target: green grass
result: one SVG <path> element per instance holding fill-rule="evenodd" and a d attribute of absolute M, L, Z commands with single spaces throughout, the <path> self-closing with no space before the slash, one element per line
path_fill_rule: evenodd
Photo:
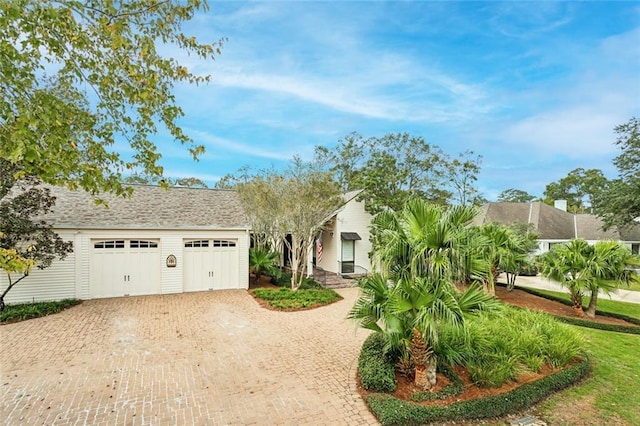
<path fill-rule="evenodd" d="M 28 303 L 8 305 L 0 314 L 0 323 L 11 322 L 16 322 L 45 316 L 56 313 L 75 305 L 81 303 L 81 300 L 75 299 L 66 299 L 59 301 L 55 301 Z"/>
<path fill-rule="evenodd" d="M 278 289 L 258 289 L 252 290 L 253 294 L 259 299 L 264 300 L 270 307 L 280 310 L 299 310 L 322 306 L 329 304 L 342 299 L 340 295 L 333 290 L 329 289 L 303 289 L 295 291 L 284 288 Z"/>
<path fill-rule="evenodd" d="M 582 385 L 565 391 L 550 398 L 538 407 L 540 414 L 549 424 L 560 425 L 572 425 L 578 420 L 589 422 L 584 424 L 617 424 L 640 425 L 638 414 L 638 395 L 640 395 L 640 367 L 637 351 L 640 346 L 640 336 L 580 328 L 579 330 L 585 338 L 589 351 L 592 355 L 593 369 L 591 376 Z M 573 412 L 575 417 L 571 418 L 566 415 Z"/>
<path fill-rule="evenodd" d="M 640 320 L 640 304 L 639 304 L 609 300 L 606 295 L 599 295 L 597 307 L 598 311 L 623 315 L 635 318 Z M 562 298 L 563 300 L 570 301 L 568 293 L 557 292 L 546 290 L 535 289 L 536 292 Z M 585 297 L 583 301 L 585 310 L 587 306 L 589 298 Z"/>

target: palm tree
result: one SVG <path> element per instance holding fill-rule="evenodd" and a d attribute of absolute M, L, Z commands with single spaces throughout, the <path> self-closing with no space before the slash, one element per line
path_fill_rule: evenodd
<path fill-rule="evenodd" d="M 399 364 L 403 370 L 415 368 L 415 384 L 421 388 L 430 389 L 436 382 L 436 356 L 433 349 L 438 339 L 438 328 L 444 323 L 462 326 L 465 312 L 483 309 L 492 305 L 493 298 L 474 284 L 461 293 L 454 283 L 468 283 L 473 279 L 486 277 L 489 270 L 487 262 L 481 257 L 475 234 L 469 232 L 469 226 L 476 213 L 475 209 L 468 207 L 453 207 L 448 210 L 419 199 L 409 200 L 400 212 L 386 211 L 376 216 L 372 222 L 373 248 L 374 258 L 381 267 L 383 273 L 370 276 L 360 280 L 361 295 L 350 312 L 349 318 L 358 320 L 361 326 L 384 333 L 387 341 L 387 350 L 397 350 L 400 354 Z"/>
<path fill-rule="evenodd" d="M 490 267 L 480 254 L 479 249 L 485 241 L 478 239 L 476 234 L 470 232 L 470 223 L 477 213 L 474 208 L 467 206 L 457 206 L 447 209 L 418 198 L 408 201 L 401 212 L 387 211 L 379 214 L 372 220 L 373 250 L 374 258 L 381 267 L 383 273 L 395 280 L 422 276 L 441 277 L 457 283 L 469 283 L 472 277 L 486 277 Z"/>
<path fill-rule="evenodd" d="M 260 279 L 263 274 L 268 274 L 273 273 L 277 259 L 278 253 L 265 249 L 251 248 L 249 251 L 249 264 L 255 275 L 255 284 L 259 283 Z"/>
<path fill-rule="evenodd" d="M 484 292 L 480 286 L 472 285 L 462 292 L 458 291 L 455 286 L 442 277 L 417 277 L 413 280 L 401 279 L 391 286 L 381 274 L 375 274 L 359 280 L 361 295 L 350 312 L 348 318 L 357 320 L 361 327 L 384 333 L 386 339 L 388 352 L 398 351 L 399 355 L 398 365 L 401 371 L 407 372 L 415 368 L 415 385 L 422 389 L 429 390 L 436 384 L 436 355 L 433 349 L 438 341 L 438 329 L 445 324 L 461 327 L 464 322 L 464 314 L 493 307 L 496 299 Z"/>
<path fill-rule="evenodd" d="M 630 251 L 619 243 L 614 241 L 600 241 L 591 247 L 584 239 L 575 239 L 566 243 L 553 246 L 551 250 L 541 257 L 542 275 L 556 280 L 569 289 L 574 311 L 580 318 L 585 315 L 582 305 L 582 298 L 585 292 L 590 292 L 591 296 L 587 313 L 589 317 L 595 317 L 598 294 L 600 290 L 607 293 L 619 285 L 638 279 L 638 275 L 630 268 L 640 264 L 637 257 L 632 255 Z"/>
<path fill-rule="evenodd" d="M 487 243 L 484 247 L 483 252 L 485 257 L 491 265 L 491 280 L 487 285 L 489 292 L 494 293 L 494 285 L 498 278 L 500 271 L 505 271 L 507 275 L 507 281 L 508 289 L 512 290 L 521 267 L 527 260 L 529 256 L 537 245 L 537 235 L 527 232 L 520 232 L 510 227 L 496 223 L 489 223 L 478 228 L 478 232 L 486 239 Z"/>
<path fill-rule="evenodd" d="M 598 296 L 600 290 L 607 293 L 619 286 L 623 284 L 629 285 L 632 282 L 636 282 L 640 281 L 640 277 L 632 268 L 640 267 L 640 258 L 634 256 L 628 248 L 616 241 L 603 240 L 598 242 L 594 245 L 588 265 L 593 277 L 589 284 L 589 290 L 591 294 L 589 304 L 585 313 L 586 317 L 595 318 L 596 313 Z"/>

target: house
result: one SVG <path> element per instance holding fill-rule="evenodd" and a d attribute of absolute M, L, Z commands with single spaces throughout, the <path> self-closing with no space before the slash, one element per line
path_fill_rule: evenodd
<path fill-rule="evenodd" d="M 541 202 L 523 203 L 496 202 L 486 204 L 481 209 L 481 213 L 474 219 L 474 224 L 479 225 L 495 222 L 507 225 L 516 223 L 531 224 L 539 235 L 539 246 L 537 254 L 548 251 L 555 244 L 565 242 L 575 238 L 581 238 L 591 243 L 605 239 L 611 239 L 623 242 L 633 253 L 638 254 L 640 250 L 640 225 L 627 229 L 620 230 L 612 228 L 606 231 L 603 230 L 603 222 L 599 217 L 589 214 L 573 214 L 566 211 L 566 204 L 558 201 L 554 207 Z"/>
<path fill-rule="evenodd" d="M 369 255 L 372 249 L 369 228 L 372 217 L 365 209 L 365 202 L 356 200 L 360 190 L 343 194 L 344 204 L 329 216 L 319 238 L 320 245 L 314 254 L 315 266 L 329 272 L 342 275 L 359 275 L 368 273 L 372 270 Z M 314 270 L 310 266 L 308 270 Z"/>
<path fill-rule="evenodd" d="M 248 275 L 249 224 L 236 191 L 178 188 L 163 189 L 155 186 L 135 185 L 132 198 L 116 197 L 110 194 L 101 195 L 109 207 L 95 204 L 93 196 L 85 192 L 52 186 L 51 193 L 57 198 L 54 211 L 45 217 L 63 239 L 73 242 L 74 252 L 63 261 L 55 261 L 51 267 L 43 270 L 33 269 L 30 275 L 17 285 L 7 294 L 6 301 L 11 303 L 68 298 L 87 299 L 225 289 L 248 289 Z M 0 290 L 7 287 L 6 277 L 0 277 Z"/>

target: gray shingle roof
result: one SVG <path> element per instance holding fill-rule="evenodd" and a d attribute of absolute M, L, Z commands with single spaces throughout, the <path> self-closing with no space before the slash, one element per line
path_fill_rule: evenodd
<path fill-rule="evenodd" d="M 627 229 L 619 230 L 615 229 L 603 230 L 603 222 L 599 217 L 589 214 L 572 214 L 540 202 L 531 203 L 488 203 L 482 207 L 480 213 L 473 222 L 478 225 L 495 222 L 508 225 L 515 223 L 532 223 L 542 239 L 549 240 L 568 240 L 574 238 L 583 238 L 587 240 L 593 240 L 612 239 L 626 241 L 640 241 L 640 225 Z"/>
<path fill-rule="evenodd" d="M 133 196 L 129 198 L 117 197 L 111 194 L 101 194 L 100 198 L 106 201 L 110 207 L 95 204 L 93 195 L 83 191 L 73 191 L 60 187 L 50 187 L 52 194 L 57 198 L 54 211 L 46 216 L 46 220 L 58 228 L 66 228 L 125 229 L 129 228 L 136 229 L 144 228 L 155 229 L 249 229 L 249 223 L 237 193 L 231 190 L 220 190 L 176 187 L 165 189 L 156 186 L 138 185 L 131 185 L 134 189 Z"/>

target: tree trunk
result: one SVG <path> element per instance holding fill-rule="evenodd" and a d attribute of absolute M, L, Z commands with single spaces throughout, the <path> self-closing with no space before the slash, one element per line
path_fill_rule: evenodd
<path fill-rule="evenodd" d="M 4 311 L 6 307 L 4 300 L 4 296 L 0 296 L 0 312 Z"/>
<path fill-rule="evenodd" d="M 584 317 L 584 312 L 582 306 L 582 296 L 579 294 L 572 294 L 571 297 L 573 305 L 572 307 L 576 316 L 580 317 L 580 318 Z"/>
<path fill-rule="evenodd" d="M 598 294 L 598 288 L 597 288 L 591 292 L 591 296 L 588 307 L 585 313 L 586 317 L 594 319 L 596 315 L 597 304 Z"/>
<path fill-rule="evenodd" d="M 416 387 L 427 391 L 432 389 L 436 382 L 436 358 L 432 350 L 425 341 L 421 332 L 417 328 L 413 328 L 412 337 L 410 345 L 411 358 L 415 368 L 415 372 L 414 383 Z"/>

